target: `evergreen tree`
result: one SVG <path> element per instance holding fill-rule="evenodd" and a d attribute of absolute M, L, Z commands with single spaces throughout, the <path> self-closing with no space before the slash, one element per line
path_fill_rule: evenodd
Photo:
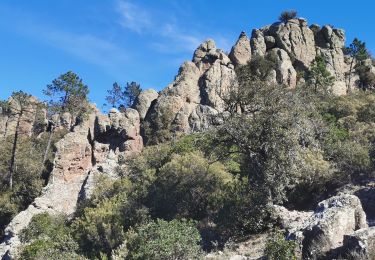
<path fill-rule="evenodd" d="M 313 62 L 308 74 L 308 81 L 313 88 L 315 93 L 327 94 L 330 92 L 330 88 L 333 84 L 334 82 L 334 78 L 326 68 L 326 62 L 322 56 L 316 56 L 315 60 Z"/>
<path fill-rule="evenodd" d="M 126 100 L 125 104 L 127 108 L 128 107 L 131 107 L 138 96 L 141 92 L 142 90 L 139 83 L 134 82 L 127 83 L 127 84 L 125 88 L 124 93 Z"/>
<path fill-rule="evenodd" d="M 123 88 L 116 82 L 114 83 L 113 84 L 112 89 L 108 90 L 107 91 L 107 95 L 105 99 L 110 106 L 114 108 L 118 108 L 125 103 L 126 97 Z"/>
<path fill-rule="evenodd" d="M 13 187 L 13 177 L 15 169 L 15 166 L 17 158 L 17 150 L 18 146 L 19 138 L 22 133 L 20 127 L 23 120 L 26 120 L 25 115 L 27 118 L 27 112 L 31 112 L 33 103 L 30 95 L 22 91 L 13 92 L 12 96 L 12 100 L 9 104 L 12 112 L 11 116 L 16 119 L 16 124 L 15 131 L 12 143 L 11 156 L 9 167 L 9 179 L 8 183 L 11 190 Z"/>
<path fill-rule="evenodd" d="M 47 85 L 47 89 L 42 92 L 46 95 L 52 99 L 49 101 L 50 111 L 57 113 L 69 112 L 73 117 L 81 117 L 88 112 L 88 97 L 89 90 L 88 86 L 84 84 L 81 78 L 77 75 L 71 71 L 68 72 L 59 76 L 58 78 L 53 80 L 51 84 Z"/>
<path fill-rule="evenodd" d="M 346 48 L 346 54 L 350 56 L 351 60 L 349 72 L 349 77 L 347 89 L 348 94 L 350 91 L 350 87 L 351 83 L 352 75 L 354 68 L 355 63 L 360 63 L 369 58 L 370 56 L 367 50 L 365 42 L 363 42 L 355 38 L 348 48 Z"/>

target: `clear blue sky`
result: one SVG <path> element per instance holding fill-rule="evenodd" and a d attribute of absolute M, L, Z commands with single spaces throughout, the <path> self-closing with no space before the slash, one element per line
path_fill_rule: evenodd
<path fill-rule="evenodd" d="M 123 84 L 128 81 L 138 81 L 143 88 L 153 88 L 160 90 L 173 80 L 180 64 L 185 60 L 190 60 L 195 49 L 205 38 L 213 38 L 219 46 L 228 52 L 242 30 L 250 33 L 253 28 L 258 28 L 276 21 L 281 11 L 288 9 L 296 9 L 300 16 L 308 19 L 309 23 L 330 24 L 347 31 L 347 42 L 357 37 L 367 42 L 368 48 L 375 54 L 375 33 L 374 22 L 375 0 L 360 1 L 316 0 L 312 1 L 292 0 L 236 0 L 111 0 L 0 0 L 0 98 L 7 98 L 14 90 L 24 90 L 43 99 L 42 89 L 55 78 L 69 70 L 76 72 L 91 89 L 90 99 L 101 107 L 107 89 L 116 81 Z"/>

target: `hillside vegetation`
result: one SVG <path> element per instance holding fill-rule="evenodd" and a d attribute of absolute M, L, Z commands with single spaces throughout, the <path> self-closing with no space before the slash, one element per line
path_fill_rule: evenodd
<path fill-rule="evenodd" d="M 105 174 L 97 175 L 89 197 L 79 200 L 75 213 L 71 216 L 43 213 L 34 215 L 30 223 L 20 234 L 22 245 L 19 259 L 202 259 L 208 252 L 223 249 L 227 243 L 244 240 L 251 235 L 268 232 L 273 233 L 264 251 L 269 259 L 296 259 L 296 243 L 286 240 L 278 229 L 281 225 L 272 205 L 282 205 L 290 209 L 304 211 L 315 209 L 317 203 L 331 196 L 335 190 L 348 184 L 362 183 L 375 178 L 375 77 L 371 70 L 371 58 L 362 42 L 356 40 L 346 51 L 348 57 L 355 59 L 353 70 L 357 78 L 357 88 L 340 97 L 332 91 L 335 78 L 327 69 L 326 59 L 320 54 L 315 57 L 308 68 L 298 71 L 296 87 L 272 79 L 272 72 L 279 69 L 278 54 L 271 51 L 263 55 L 255 55 L 246 63 L 235 67 L 236 82 L 230 85 L 226 92 L 220 93 L 222 111 L 214 115 L 221 121 L 201 131 L 186 132 L 175 130 L 167 112 L 156 119 L 151 112 L 145 113 L 141 131 L 147 144 L 140 153 L 126 153 L 119 161 L 110 176 Z M 53 131 L 52 145 L 59 140 L 74 127 L 86 121 L 93 109 L 86 101 L 88 89 L 74 73 L 69 72 L 53 82 L 47 89 L 52 97 L 54 92 L 65 91 L 72 97 L 59 103 L 52 102 L 47 110 L 62 114 L 68 112 L 75 118 L 67 129 L 63 127 L 50 128 L 29 136 L 22 135 L 18 141 L 15 172 L 11 189 L 7 176 L 14 146 L 14 134 L 3 138 L 0 148 L 0 235 L 4 235 L 4 228 L 17 213 L 25 209 L 40 195 L 52 169 L 55 148 L 47 149 L 50 135 Z M 140 86 L 133 82 L 127 85 L 126 93 L 116 82 L 107 99 L 124 113 L 140 96 Z M 107 139 L 100 135 L 97 139 L 110 146 L 125 137 L 108 128 L 110 135 Z M 291 13 L 283 13 L 280 18 L 285 25 L 296 16 Z M 67 91 L 65 83 L 73 81 L 75 87 Z M 97 159 L 91 159 L 94 167 Z M 117 152 L 123 148 L 116 145 Z M 357 46 L 361 52 L 354 52 Z M 154 112 L 159 108 L 154 104 Z M 92 144 L 94 155 L 96 146 Z M 43 159 L 47 150 L 47 160 Z"/>

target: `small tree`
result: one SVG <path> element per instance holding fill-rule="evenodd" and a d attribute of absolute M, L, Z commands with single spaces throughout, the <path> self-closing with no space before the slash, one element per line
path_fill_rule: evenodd
<path fill-rule="evenodd" d="M 108 90 L 107 91 L 106 101 L 107 101 L 110 106 L 115 108 L 116 107 L 118 108 L 125 103 L 126 97 L 123 88 L 116 82 L 114 83 L 113 84 L 112 89 Z"/>
<path fill-rule="evenodd" d="M 125 99 L 126 99 L 125 103 L 126 107 L 131 107 L 133 104 L 135 100 L 141 92 L 142 90 L 139 83 L 134 82 L 130 82 L 132 83 L 127 83 L 127 84 L 124 91 Z"/>
<path fill-rule="evenodd" d="M 347 89 L 347 92 L 350 92 L 350 88 L 352 75 L 354 68 L 355 62 L 360 63 L 370 57 L 369 53 L 367 50 L 365 42 L 363 42 L 355 38 L 348 48 L 346 48 L 346 54 L 350 56 L 351 59 L 349 73 L 349 77 Z"/>
<path fill-rule="evenodd" d="M 15 165 L 17 157 L 17 152 L 19 136 L 22 134 L 20 130 L 21 130 L 21 124 L 28 112 L 32 112 L 32 106 L 33 104 L 31 95 L 28 94 L 22 91 L 13 92 L 12 96 L 12 100 L 9 104 L 12 118 L 13 116 L 16 120 L 16 124 L 11 153 L 11 157 L 9 165 L 9 188 L 12 189 L 13 187 L 13 177 L 15 169 Z"/>
<path fill-rule="evenodd" d="M 289 11 L 284 11 L 280 14 L 279 19 L 279 21 L 284 23 L 284 24 L 288 23 L 289 20 L 294 19 L 297 17 L 297 11 L 293 10 L 287 10 Z"/>
<path fill-rule="evenodd" d="M 322 56 L 316 56 L 315 60 L 313 62 L 308 74 L 308 82 L 314 87 L 314 91 L 315 93 L 322 92 L 322 94 L 326 94 L 330 91 L 330 87 L 333 85 L 334 79 L 334 78 L 326 68 L 326 62 Z"/>

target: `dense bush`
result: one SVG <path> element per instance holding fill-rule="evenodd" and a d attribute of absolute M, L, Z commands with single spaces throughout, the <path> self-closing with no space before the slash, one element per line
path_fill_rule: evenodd
<path fill-rule="evenodd" d="M 155 222 L 151 222 L 140 226 L 128 232 L 126 236 L 127 238 L 126 243 L 128 251 L 127 259 L 164 259 L 169 260 L 197 259 L 201 259 L 201 251 L 199 243 L 201 239 L 198 231 L 195 226 L 195 222 L 184 220 L 173 220 L 169 222 L 162 220 L 156 220 Z"/>
<path fill-rule="evenodd" d="M 265 250 L 265 254 L 269 260 L 295 260 L 297 259 L 295 255 L 295 253 L 296 245 L 294 241 L 287 241 L 282 233 L 277 231 L 278 232 L 276 232 L 272 234 L 267 242 Z"/>
<path fill-rule="evenodd" d="M 184 155 L 176 155 L 172 157 L 171 161 L 162 166 L 156 175 L 156 179 L 151 187 L 147 203 L 151 209 L 152 214 L 158 217 L 162 217 L 168 219 L 172 219 L 176 217 L 182 217 L 200 220 L 209 215 L 213 209 L 212 201 L 221 194 L 222 189 L 227 183 L 231 181 L 231 175 L 225 171 L 224 166 L 218 162 L 210 164 L 208 160 L 204 158 L 202 154 L 196 152 L 194 153 L 188 153 Z"/>
<path fill-rule="evenodd" d="M 33 217 L 28 227 L 21 232 L 21 239 L 24 243 L 28 243 L 24 247 L 21 253 L 21 259 L 83 259 L 83 257 L 79 256 L 77 252 L 79 248 L 78 244 L 73 238 L 63 216 L 52 216 L 47 213 L 42 213 Z"/>

